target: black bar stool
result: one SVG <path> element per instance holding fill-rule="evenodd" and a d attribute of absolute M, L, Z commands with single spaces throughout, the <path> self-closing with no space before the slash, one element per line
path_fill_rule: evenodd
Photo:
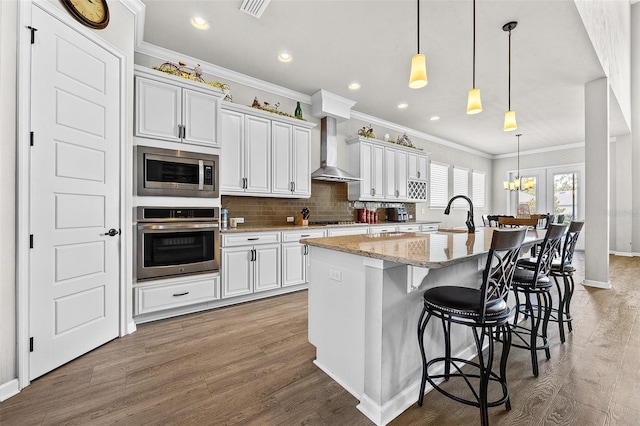
<path fill-rule="evenodd" d="M 545 350 L 546 359 L 550 359 L 549 342 L 547 336 L 547 328 L 551 312 L 553 307 L 550 292 L 552 285 L 549 277 L 551 270 L 551 265 L 555 255 L 559 252 L 562 237 L 569 225 L 551 224 L 547 230 L 545 237 L 539 248 L 538 256 L 531 265 L 531 260 L 521 259 L 518 263 L 518 267 L 514 273 L 512 285 L 516 298 L 516 306 L 514 320 L 512 326 L 512 331 L 515 337 L 510 346 L 529 350 L 531 355 L 532 368 L 534 376 L 538 376 L 537 350 Z M 524 314 L 525 320 L 529 319 L 529 325 L 519 323 L 519 313 Z M 532 303 L 532 297 L 536 298 L 536 304 Z M 524 296 L 521 304 L 519 297 Z"/>
<path fill-rule="evenodd" d="M 563 344 L 565 340 L 564 323 L 566 320 L 569 332 L 572 332 L 572 320 L 570 308 L 571 299 L 574 291 L 575 285 L 573 277 L 574 268 L 572 262 L 576 244 L 581 231 L 584 225 L 584 221 L 572 221 L 569 226 L 566 236 L 562 252 L 562 256 L 560 262 L 552 262 L 551 274 L 553 277 L 559 294 L 560 308 L 557 313 L 557 320 L 559 324 L 560 337 Z M 563 280 L 564 284 L 563 292 L 560 286 L 559 281 L 560 276 Z"/>
<path fill-rule="evenodd" d="M 514 230 L 494 230 L 480 289 L 458 286 L 440 286 L 426 290 L 423 296 L 424 306 L 418 324 L 418 340 L 423 366 L 421 384 L 418 404 L 422 406 L 426 382 L 443 394 L 459 402 L 480 408 L 481 420 L 482 425 L 488 425 L 488 407 L 498 406 L 504 403 L 507 410 L 511 410 L 506 375 L 506 365 L 510 347 L 511 330 L 508 321 L 510 310 L 506 302 L 520 249 L 526 233 L 526 228 Z M 452 356 L 450 331 L 452 323 L 472 328 L 478 356 L 478 362 Z M 427 361 L 425 352 L 424 333 L 431 316 L 441 319 L 444 334 L 445 356 Z M 472 392 L 474 399 L 466 399 L 442 389 L 436 381 L 447 380 L 454 378 L 464 381 Z M 502 348 L 499 373 L 492 371 L 494 352 L 493 331 L 503 334 L 505 341 Z M 502 395 L 498 400 L 488 401 L 488 392 L 489 382 L 497 382 L 502 387 Z M 429 373 L 429 369 L 437 364 L 443 370 L 442 374 Z M 466 373 L 461 369 L 465 366 L 471 366 L 474 370 Z M 482 350 L 486 339 L 488 351 L 486 356 Z M 471 381 L 479 382 L 477 391 Z"/>

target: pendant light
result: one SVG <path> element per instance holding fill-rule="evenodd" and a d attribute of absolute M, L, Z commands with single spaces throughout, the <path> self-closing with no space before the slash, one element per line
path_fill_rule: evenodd
<path fill-rule="evenodd" d="M 428 83 L 426 68 L 426 60 L 425 55 L 420 53 L 420 15 L 419 0 L 417 0 L 417 54 L 413 55 L 411 65 L 409 87 L 414 89 L 425 87 Z"/>
<path fill-rule="evenodd" d="M 511 106 L 510 102 L 511 98 L 511 32 L 517 25 L 517 21 L 512 21 L 505 24 L 502 28 L 505 31 L 509 32 L 508 41 L 508 106 L 508 110 L 505 114 L 503 131 L 509 131 L 517 129 L 517 125 L 516 120 L 515 111 L 511 110 Z"/>
<path fill-rule="evenodd" d="M 505 190 L 516 191 L 525 190 L 533 188 L 534 184 L 533 178 L 531 178 L 524 180 L 521 178 L 519 169 L 520 165 L 520 137 L 523 134 L 516 134 L 517 140 L 517 174 L 513 181 L 504 181 L 503 185 Z"/>
<path fill-rule="evenodd" d="M 475 72 L 476 54 L 476 0 L 473 0 L 473 74 L 472 89 L 470 89 L 468 93 L 467 114 L 476 114 L 482 111 L 482 106 L 480 93 L 480 89 L 476 88 L 475 82 L 476 70 Z"/>

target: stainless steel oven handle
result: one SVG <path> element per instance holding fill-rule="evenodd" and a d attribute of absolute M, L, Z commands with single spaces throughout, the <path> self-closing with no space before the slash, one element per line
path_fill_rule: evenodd
<path fill-rule="evenodd" d="M 168 230 L 203 229 L 216 229 L 219 227 L 218 223 L 196 223 L 190 222 L 188 223 L 172 223 L 168 224 L 160 223 L 139 223 L 138 228 L 146 230 Z"/>
<path fill-rule="evenodd" d="M 199 172 L 199 181 L 198 188 L 199 190 L 203 190 L 204 188 L 204 161 L 202 160 L 198 160 Z"/>

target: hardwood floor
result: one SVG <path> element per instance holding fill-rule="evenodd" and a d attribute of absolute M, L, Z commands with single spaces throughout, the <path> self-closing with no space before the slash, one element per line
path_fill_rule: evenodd
<path fill-rule="evenodd" d="M 0 425 L 148 425 L 368 425 L 373 424 L 355 408 L 358 401 L 312 364 L 315 349 L 307 341 L 307 293 L 299 292 L 289 295 L 143 325 L 134 334 L 117 339 L 38 379 L 16 396 L 0 403 Z M 577 254 L 576 290 L 573 301 L 574 332 L 568 334 L 566 344 L 559 344 L 556 323 L 549 324 L 552 338 L 552 360 L 540 359 L 540 377 L 532 377 L 528 351 L 513 348 L 509 359 L 508 372 L 513 409 L 507 413 L 503 406 L 490 409 L 490 420 L 492 425 L 640 425 L 640 262 L 637 258 L 611 257 L 611 291 L 582 287 L 583 256 Z M 426 395 L 424 407 L 412 406 L 394 421 L 391 425 L 470 425 L 479 423 L 478 410 L 455 402 L 434 391 Z"/>

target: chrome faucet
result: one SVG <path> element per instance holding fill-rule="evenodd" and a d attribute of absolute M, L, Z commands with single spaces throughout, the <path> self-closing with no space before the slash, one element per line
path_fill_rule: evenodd
<path fill-rule="evenodd" d="M 470 198 L 466 196 L 462 195 L 456 195 L 450 199 L 444 212 L 444 214 L 449 215 L 450 213 L 451 206 L 454 200 L 458 198 L 464 198 L 468 203 L 470 208 L 467 213 L 467 217 L 466 224 L 468 229 L 468 233 L 472 234 L 475 233 L 475 227 L 473 217 L 473 204 Z"/>

